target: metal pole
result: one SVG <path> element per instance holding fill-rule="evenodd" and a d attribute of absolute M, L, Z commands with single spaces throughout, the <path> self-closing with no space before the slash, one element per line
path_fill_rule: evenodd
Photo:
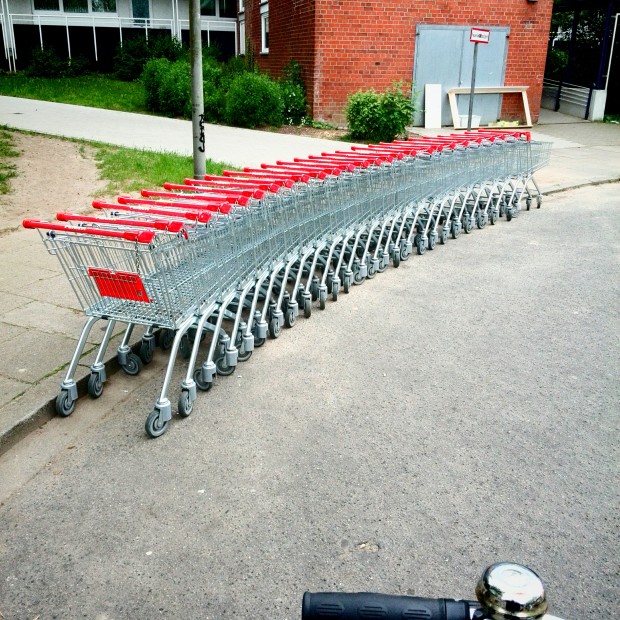
<path fill-rule="evenodd" d="M 478 49 L 479 43 L 475 42 L 474 45 L 473 63 L 472 72 L 472 76 L 470 94 L 468 115 L 468 119 L 467 130 L 471 130 L 471 126 L 473 107 L 475 87 L 476 72 L 477 60 Z"/>
<path fill-rule="evenodd" d="M 613 34 L 612 38 L 610 54 L 607 73 L 605 86 L 605 90 L 608 90 L 609 79 L 612 61 L 614 49 L 616 33 L 617 32 L 618 20 L 620 13 L 615 14 L 615 21 Z"/>
<path fill-rule="evenodd" d="M 200 9 L 200 0 L 189 0 L 189 21 L 191 76 L 192 126 L 193 136 L 193 150 L 194 178 L 203 178 L 206 173 L 205 139 L 204 126 L 204 99 L 202 65 L 202 51 Z"/>

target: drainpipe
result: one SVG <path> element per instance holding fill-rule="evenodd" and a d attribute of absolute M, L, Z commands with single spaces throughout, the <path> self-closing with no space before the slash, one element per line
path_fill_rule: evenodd
<path fill-rule="evenodd" d="M 596 83 L 595 85 L 596 89 L 601 89 L 603 84 L 603 78 L 606 58 L 608 47 L 609 37 L 611 25 L 613 0 L 611 0 L 608 6 L 605 24 L 605 28 L 602 47 L 598 72 Z"/>

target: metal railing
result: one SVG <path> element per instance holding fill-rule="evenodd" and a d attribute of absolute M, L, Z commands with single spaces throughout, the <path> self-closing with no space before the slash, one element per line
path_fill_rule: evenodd
<path fill-rule="evenodd" d="M 580 116 L 587 120 L 589 114 L 593 87 L 586 87 L 561 81 L 545 78 L 543 81 L 543 98 L 554 101 L 554 111 L 561 111 L 562 104 L 571 109 L 571 112 L 578 111 Z"/>
<path fill-rule="evenodd" d="M 44 49 L 43 34 L 43 26 L 60 26 L 65 28 L 66 32 L 68 55 L 72 59 L 71 41 L 69 27 L 75 27 L 88 28 L 92 29 L 95 60 L 98 61 L 97 37 L 96 28 L 118 28 L 120 43 L 123 44 L 123 29 L 134 29 L 143 30 L 146 39 L 148 40 L 150 30 L 170 30 L 171 35 L 180 38 L 181 31 L 189 29 L 189 20 L 179 19 L 163 19 L 124 17 L 116 15 L 88 14 L 73 14 L 11 13 L 5 14 L 0 11 L 0 23 L 2 30 L 5 57 L 9 65 L 9 71 L 16 71 L 17 53 L 14 30 L 15 25 L 30 25 L 38 28 L 40 48 Z M 210 32 L 235 32 L 235 49 L 237 49 L 237 20 L 232 18 L 210 19 L 201 18 L 201 29 L 207 32 L 207 40 L 210 45 Z"/>

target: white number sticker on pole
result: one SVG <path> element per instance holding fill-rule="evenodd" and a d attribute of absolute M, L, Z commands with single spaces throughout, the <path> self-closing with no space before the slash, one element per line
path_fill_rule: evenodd
<path fill-rule="evenodd" d="M 470 35 L 470 41 L 474 43 L 479 43 L 488 44 L 490 37 L 490 31 L 486 29 L 476 28 L 472 28 Z"/>

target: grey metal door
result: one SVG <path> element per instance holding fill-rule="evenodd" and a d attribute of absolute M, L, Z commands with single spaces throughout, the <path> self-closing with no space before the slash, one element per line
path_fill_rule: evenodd
<path fill-rule="evenodd" d="M 474 44 L 469 41 L 471 26 L 417 25 L 414 68 L 414 96 L 417 112 L 414 118 L 414 124 L 420 126 L 424 124 L 424 86 L 428 83 L 442 85 L 442 125 L 453 125 L 447 95 L 448 88 L 471 86 Z M 479 24 L 473 24 L 491 30 L 489 44 L 479 44 L 476 78 L 476 86 L 504 86 L 505 69 L 509 31 L 508 27 L 489 27 Z M 480 95 L 475 98 L 473 114 L 480 115 L 482 124 L 487 124 L 498 119 L 501 111 L 501 95 Z M 458 100 L 459 114 L 468 114 L 469 96 L 459 95 Z"/>

